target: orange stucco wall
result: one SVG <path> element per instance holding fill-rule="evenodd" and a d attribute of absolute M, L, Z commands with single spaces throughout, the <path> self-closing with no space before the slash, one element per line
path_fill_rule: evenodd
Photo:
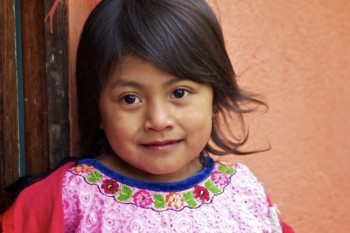
<path fill-rule="evenodd" d="M 273 148 L 264 154 L 250 156 L 244 160 L 255 172 L 281 210 L 282 217 L 292 224 L 297 232 L 318 233 L 338 232 L 343 233 L 350 232 L 350 168 L 350 142 L 350 91 L 346 90 L 350 87 L 350 1 L 332 0 L 289 1 L 275 0 L 253 1 L 219 0 L 215 4 L 226 35 L 229 52 L 242 84 L 251 89 L 259 92 L 265 96 L 270 108 L 268 113 L 251 117 L 252 138 L 256 145 L 263 145 L 267 140 Z"/>
<path fill-rule="evenodd" d="M 250 167 L 264 185 L 272 200 L 278 205 L 284 219 L 295 228 L 296 232 L 317 233 L 337 232 L 342 233 L 350 232 L 350 168 L 350 142 L 350 91 L 350 63 L 348 57 L 350 53 L 350 0 L 320 0 L 298 1 L 266 0 L 262 1 L 218 0 L 209 1 L 219 17 L 223 27 L 229 52 L 241 85 L 264 96 L 269 105 L 269 111 L 264 114 L 257 113 L 248 116 L 248 122 L 250 126 L 251 140 L 248 147 L 265 147 L 269 143 L 273 147 L 270 151 L 242 158 L 230 157 L 229 160 L 242 161 Z M 77 36 L 84 18 L 97 0 L 69 0 L 71 46 L 69 51 L 74 59 Z M 74 60 L 70 60 L 71 68 L 74 71 Z"/>

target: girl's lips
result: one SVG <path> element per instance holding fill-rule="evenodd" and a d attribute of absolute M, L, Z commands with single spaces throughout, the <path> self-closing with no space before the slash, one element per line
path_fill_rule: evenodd
<path fill-rule="evenodd" d="M 157 141 L 145 143 L 141 144 L 141 146 L 146 148 L 150 150 L 157 151 L 168 151 L 173 149 L 183 140 L 166 140 L 164 141 Z"/>

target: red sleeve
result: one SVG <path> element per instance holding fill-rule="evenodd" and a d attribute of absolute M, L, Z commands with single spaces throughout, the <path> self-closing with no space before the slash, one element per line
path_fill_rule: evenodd
<path fill-rule="evenodd" d="M 13 210 L 13 206 L 10 207 L 10 208 L 5 211 L 5 212 L 0 215 L 0 231 L 3 233 L 13 233 L 14 231 L 14 227 Z"/>
<path fill-rule="evenodd" d="M 285 223 L 280 219 L 281 226 L 282 230 L 283 233 L 294 233 L 294 231 L 290 226 Z"/>
<path fill-rule="evenodd" d="M 45 232 L 50 233 L 59 233 L 64 232 L 64 221 L 62 201 L 62 182 L 66 170 L 75 164 L 71 162 L 64 165 L 42 180 L 28 187 L 21 192 L 15 202 L 6 212 L 1 215 L 1 222 L 3 233 L 9 233 L 13 232 L 20 233 L 24 232 L 39 233 Z"/>

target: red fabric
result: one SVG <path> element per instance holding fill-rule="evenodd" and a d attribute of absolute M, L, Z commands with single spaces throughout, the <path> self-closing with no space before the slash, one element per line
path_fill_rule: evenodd
<path fill-rule="evenodd" d="M 280 218 L 280 220 L 279 218 L 282 230 L 283 233 L 295 233 L 293 229 L 288 225 Z M 267 195 L 267 199 L 269 206 L 270 207 L 274 206 L 273 205 L 269 197 Z"/>
<path fill-rule="evenodd" d="M 288 225 L 281 220 L 280 221 L 282 229 L 282 232 L 285 233 L 294 233 L 294 230 Z"/>
<path fill-rule="evenodd" d="M 0 226 L 1 232 L 8 233 L 13 233 L 14 231 L 14 227 L 13 210 L 13 206 L 11 206 L 7 211 L 0 216 Z"/>
<path fill-rule="evenodd" d="M 42 180 L 28 187 L 21 192 L 15 202 L 6 212 L 2 214 L 0 220 L 3 232 L 6 233 L 21 233 L 25 232 L 36 233 L 60 233 L 64 232 L 64 220 L 62 202 L 62 184 L 65 171 L 75 165 L 74 161 L 64 165 L 55 171 L 49 176 Z"/>

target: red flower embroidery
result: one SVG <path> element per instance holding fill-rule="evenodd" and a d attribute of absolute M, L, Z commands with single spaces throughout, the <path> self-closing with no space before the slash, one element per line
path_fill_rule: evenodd
<path fill-rule="evenodd" d="M 202 202 L 207 201 L 209 200 L 210 196 L 209 197 L 209 192 L 205 187 L 199 186 L 195 186 L 194 189 L 193 193 L 194 193 L 195 198 L 201 200 Z"/>
<path fill-rule="evenodd" d="M 119 185 L 116 181 L 111 179 L 106 179 L 108 180 L 104 180 L 101 186 L 101 187 L 106 194 L 114 194 L 118 192 L 119 190 Z"/>

